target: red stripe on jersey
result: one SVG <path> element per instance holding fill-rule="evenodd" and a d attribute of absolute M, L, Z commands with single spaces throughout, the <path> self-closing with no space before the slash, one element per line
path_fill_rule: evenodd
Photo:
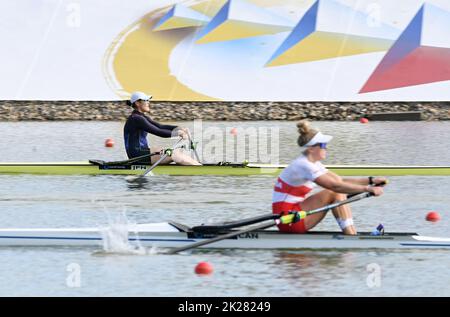
<path fill-rule="evenodd" d="M 285 193 L 291 195 L 300 197 L 304 197 L 312 190 L 311 188 L 304 185 L 296 186 L 289 185 L 289 184 L 285 182 L 279 177 L 275 186 L 274 190 L 277 192 Z"/>

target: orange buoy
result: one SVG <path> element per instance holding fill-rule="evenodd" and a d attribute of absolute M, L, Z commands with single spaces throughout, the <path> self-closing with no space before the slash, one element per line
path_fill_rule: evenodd
<path fill-rule="evenodd" d="M 369 122 L 369 120 L 367 118 L 363 117 L 364 118 L 360 118 L 359 122 L 360 120 L 360 123 L 365 124 Z"/>
<path fill-rule="evenodd" d="M 213 268 L 211 264 L 207 262 L 201 262 L 197 264 L 195 268 L 195 273 L 198 274 L 210 274 L 213 272 Z"/>
<path fill-rule="evenodd" d="M 429 211 L 431 212 L 428 212 L 426 216 L 426 220 L 432 222 L 436 222 L 440 220 L 441 218 L 440 214 L 438 212 L 434 211 Z"/>
<path fill-rule="evenodd" d="M 230 130 L 230 134 L 234 136 L 238 135 L 237 134 L 237 128 L 233 128 Z"/>
<path fill-rule="evenodd" d="M 105 147 L 113 147 L 114 145 L 114 140 L 109 138 L 105 140 Z"/>

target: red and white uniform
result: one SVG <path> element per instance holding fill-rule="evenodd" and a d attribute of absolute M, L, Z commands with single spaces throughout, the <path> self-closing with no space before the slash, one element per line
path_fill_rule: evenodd
<path fill-rule="evenodd" d="M 327 173 L 328 171 L 322 163 L 318 162 L 313 163 L 307 159 L 307 157 L 302 154 L 283 170 L 276 182 L 273 193 L 273 200 L 272 209 L 274 214 L 286 214 L 290 211 L 298 211 L 302 210 L 301 205 L 308 193 L 316 186 L 315 179 Z M 278 226 L 280 231 L 285 232 L 298 233 L 302 233 L 306 232 L 304 221 L 304 219 L 296 223 L 287 225 L 282 224 Z"/>

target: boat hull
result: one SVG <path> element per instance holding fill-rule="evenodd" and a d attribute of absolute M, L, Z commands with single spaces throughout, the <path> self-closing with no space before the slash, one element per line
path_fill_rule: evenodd
<path fill-rule="evenodd" d="M 373 236 L 368 233 L 361 233 L 356 236 L 347 236 L 337 232 L 318 232 L 303 234 L 283 234 L 273 230 L 251 232 L 203 246 L 200 248 L 211 249 L 351 249 L 450 249 L 450 238 L 423 237 L 414 233 L 389 233 L 382 236 Z M 71 228 L 66 229 L 0 229 L 0 246 L 5 247 L 21 246 L 58 247 L 76 246 L 83 247 L 97 247 L 101 248 L 104 242 L 104 237 L 111 233 L 108 228 Z M 177 248 L 216 236 L 211 234 L 203 234 L 180 230 L 175 226 L 168 223 L 139 225 L 130 229 L 125 237 L 132 244 L 138 244 L 146 247 L 169 248 Z"/>
<path fill-rule="evenodd" d="M 102 166 L 86 162 L 26 163 L 0 163 L 0 174 L 30 174 L 53 175 L 138 175 L 143 174 L 149 165 L 120 165 Z M 233 176 L 242 176 L 261 175 L 276 176 L 284 169 L 285 165 L 250 164 L 246 165 L 240 164 L 225 165 L 181 166 L 172 164 L 158 166 L 151 172 L 157 175 L 192 176 L 200 175 Z M 329 165 L 328 168 L 332 171 L 342 176 L 404 176 L 408 175 L 425 176 L 450 176 L 450 166 L 347 166 Z"/>

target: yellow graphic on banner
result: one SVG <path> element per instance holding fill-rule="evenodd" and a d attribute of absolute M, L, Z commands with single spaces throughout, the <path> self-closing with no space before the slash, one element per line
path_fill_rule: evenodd
<path fill-rule="evenodd" d="M 158 31 L 174 29 L 190 27 L 197 27 L 206 24 L 206 22 L 192 19 L 177 17 L 176 17 L 169 20 L 163 24 L 155 28 L 154 27 L 154 31 Z"/>
<path fill-rule="evenodd" d="M 187 7 L 181 4 L 176 4 L 165 16 L 161 18 L 154 28 L 153 31 L 158 31 L 190 27 L 199 27 L 205 25 L 210 21 L 210 17 L 204 15 L 197 11 Z"/>
<path fill-rule="evenodd" d="M 297 63 L 317 61 L 325 59 L 333 58 L 384 51 L 388 50 L 392 44 L 392 40 L 375 39 L 361 36 L 324 32 L 315 32 L 310 35 L 268 63 L 267 66 L 279 66 Z"/>
<path fill-rule="evenodd" d="M 210 101 L 218 100 L 216 99 L 196 92 L 179 82 L 176 77 L 170 72 L 169 65 L 169 61 L 170 53 L 179 42 L 193 32 L 192 28 L 171 30 L 169 36 L 164 33 L 168 31 L 156 32 L 151 31 L 159 19 L 152 18 L 156 13 L 150 13 L 129 28 L 129 31 L 122 34 L 115 40 L 111 48 L 108 50 L 106 58 L 108 62 L 112 63 L 114 74 L 107 74 L 115 77 L 115 81 L 111 80 L 109 82 L 113 84 L 113 88 L 123 99 L 128 98 L 130 93 L 134 91 L 142 91 L 153 95 L 154 100 L 164 100 L 171 101 L 175 100 Z"/>
<path fill-rule="evenodd" d="M 214 17 L 227 2 L 227 0 L 213 0 L 211 1 L 202 1 L 193 5 L 189 7 L 205 15 L 210 17 Z"/>
<path fill-rule="evenodd" d="M 291 27 L 275 26 L 260 24 L 251 23 L 239 21 L 234 21 L 230 20 L 225 22 L 211 32 L 206 35 L 197 41 L 198 44 L 203 44 L 213 42 L 226 41 L 246 38 L 264 35 L 275 34 L 282 32 L 289 31 Z"/>

